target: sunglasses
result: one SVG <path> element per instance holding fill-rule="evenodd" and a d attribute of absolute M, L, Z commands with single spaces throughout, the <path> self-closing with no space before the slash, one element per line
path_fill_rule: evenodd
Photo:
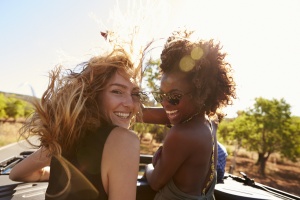
<path fill-rule="evenodd" d="M 180 102 L 180 101 L 184 95 L 187 95 L 192 93 L 193 92 L 183 93 L 184 94 L 172 92 L 168 93 L 156 92 L 152 92 L 152 94 L 154 98 L 158 103 L 162 103 L 162 102 L 165 98 L 170 104 L 174 105 L 178 105 Z"/>

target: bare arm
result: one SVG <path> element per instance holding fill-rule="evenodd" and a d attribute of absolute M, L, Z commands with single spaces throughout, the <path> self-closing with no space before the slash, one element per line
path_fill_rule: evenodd
<path fill-rule="evenodd" d="M 158 159 L 157 163 L 154 169 L 152 164 L 147 165 L 146 170 L 146 177 L 149 184 L 153 190 L 157 191 L 167 184 L 175 174 L 178 169 L 182 164 L 189 154 L 189 151 L 184 142 L 185 138 L 181 135 L 177 133 L 170 131 L 168 134 L 163 147 L 160 159 Z"/>
<path fill-rule="evenodd" d="M 163 108 L 153 107 L 142 108 L 143 114 L 143 122 L 145 123 L 162 124 L 170 124 L 170 122 L 168 118 L 164 109 Z"/>
<path fill-rule="evenodd" d="M 136 199 L 136 186 L 139 167 L 139 157 L 140 147 L 139 140 L 136 134 L 126 129 L 118 127 L 113 130 L 109 136 L 105 145 L 102 161 L 102 167 L 101 172 L 104 178 L 102 178 L 104 186 L 110 200 L 129 199 Z"/>
<path fill-rule="evenodd" d="M 50 170 L 50 166 L 49 168 L 51 158 L 49 157 L 48 156 L 48 150 L 44 148 L 40 148 L 40 149 L 33 153 L 16 165 L 14 166 L 10 172 L 9 178 L 14 181 L 29 182 L 43 181 L 47 181 L 49 178 Z"/>

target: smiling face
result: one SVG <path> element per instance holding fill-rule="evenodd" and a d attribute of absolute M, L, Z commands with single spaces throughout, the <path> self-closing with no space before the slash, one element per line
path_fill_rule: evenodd
<path fill-rule="evenodd" d="M 174 96 L 181 96 L 181 99 L 180 99 L 178 104 L 176 105 L 172 104 L 167 98 L 163 98 L 163 100 L 161 103 L 165 110 L 169 119 L 172 124 L 177 124 L 182 122 L 190 117 L 197 112 L 197 109 L 192 97 L 193 85 L 189 79 L 187 77 L 185 73 L 179 72 L 174 72 L 170 73 L 166 73 L 162 76 L 160 89 L 162 93 L 165 93 L 174 94 Z"/>
<path fill-rule="evenodd" d="M 114 73 L 116 74 L 111 78 L 103 92 L 99 95 L 98 100 L 101 110 L 104 111 L 104 115 L 115 125 L 126 128 L 128 128 L 130 124 L 132 118 L 139 110 L 140 105 L 139 92 L 139 88 L 136 83 L 122 76 L 118 73 Z"/>

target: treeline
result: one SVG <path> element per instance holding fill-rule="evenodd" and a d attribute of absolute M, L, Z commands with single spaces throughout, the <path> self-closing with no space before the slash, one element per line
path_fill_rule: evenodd
<path fill-rule="evenodd" d="M 33 112 L 33 108 L 31 104 L 28 101 L 24 100 L 18 96 L 17 95 L 2 93 L 0 93 L 0 120 L 5 122 L 6 121 L 15 121 L 19 119 L 23 119 L 27 117 Z"/>

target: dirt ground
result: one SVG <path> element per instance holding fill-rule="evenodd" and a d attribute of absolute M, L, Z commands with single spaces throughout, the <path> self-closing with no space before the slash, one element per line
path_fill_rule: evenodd
<path fill-rule="evenodd" d="M 271 161 L 267 162 L 266 171 L 266 175 L 264 177 L 258 173 L 258 166 L 255 165 L 255 160 L 254 159 L 237 156 L 235 161 L 236 163 L 235 168 L 233 174 L 238 176 L 242 176 L 238 172 L 242 172 L 246 173 L 249 178 L 254 179 L 254 181 L 274 188 L 299 196 L 300 196 L 300 163 L 294 163 L 287 161 L 283 163 L 275 163 Z M 228 157 L 226 167 L 226 172 L 229 172 L 230 167 L 233 157 Z"/>
<path fill-rule="evenodd" d="M 290 193 L 295 195 L 300 196 L 300 162 L 296 163 L 293 163 L 287 160 L 283 161 L 276 156 L 270 157 L 268 162 L 266 166 L 265 177 L 264 177 L 258 173 L 258 166 L 255 165 L 256 160 L 255 153 L 250 153 L 243 151 L 239 151 L 234 160 L 234 157 L 230 155 L 227 158 L 226 168 L 226 172 L 229 172 L 231 164 L 235 166 L 232 174 L 238 176 L 243 177 L 239 172 L 244 172 L 248 177 L 256 182 Z M 156 150 L 161 144 L 141 143 L 141 154 L 153 154 Z"/>

